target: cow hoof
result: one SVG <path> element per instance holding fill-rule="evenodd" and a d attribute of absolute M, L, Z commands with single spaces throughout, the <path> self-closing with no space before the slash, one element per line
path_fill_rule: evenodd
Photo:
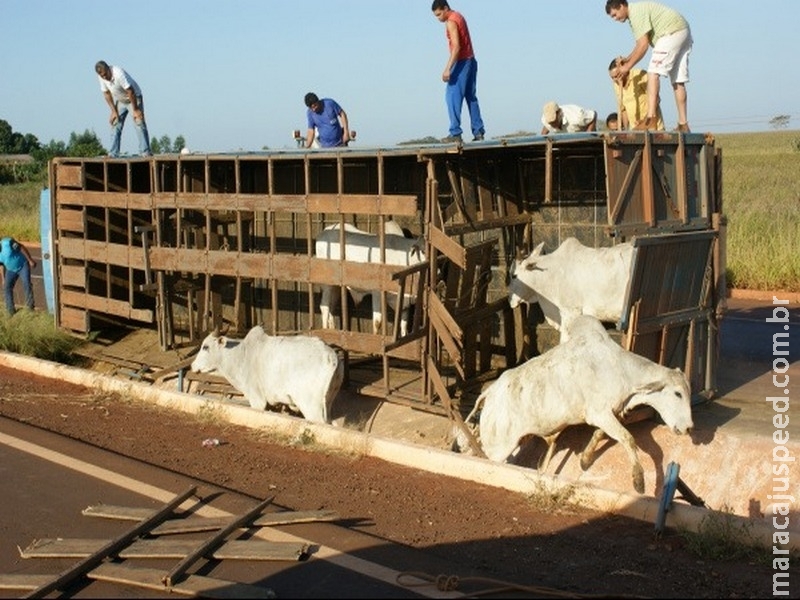
<path fill-rule="evenodd" d="M 580 466 L 583 471 L 587 470 L 593 465 L 595 457 L 593 456 L 586 456 L 582 454 L 580 461 Z"/>

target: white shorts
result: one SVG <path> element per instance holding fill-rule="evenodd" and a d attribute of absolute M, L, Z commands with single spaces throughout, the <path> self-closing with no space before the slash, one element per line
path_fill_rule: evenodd
<path fill-rule="evenodd" d="M 687 28 L 659 38 L 652 51 L 650 62 L 647 70 L 669 78 L 672 84 L 689 82 L 689 76 L 688 64 L 693 42 L 690 30 Z"/>

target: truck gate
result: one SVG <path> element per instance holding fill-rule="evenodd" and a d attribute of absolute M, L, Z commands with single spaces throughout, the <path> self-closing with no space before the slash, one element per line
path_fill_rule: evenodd
<path fill-rule="evenodd" d="M 459 146 L 438 144 L 367 149 L 289 150 L 254 153 L 169 155 L 124 159 L 57 158 L 51 164 L 49 189 L 56 325 L 80 335 L 113 324 L 156 329 L 161 349 L 194 346 L 214 327 L 225 326 L 242 335 L 252 326 L 261 323 L 270 334 L 311 334 L 341 349 L 348 363 L 348 385 L 358 391 L 425 410 L 452 414 L 479 385 L 547 346 L 547 335 L 537 334 L 525 308 L 511 310 L 506 299 L 509 270 L 517 254 L 543 241 L 550 252 L 571 235 L 592 248 L 633 240 L 637 250 L 625 314 L 618 326 L 629 348 L 654 360 L 687 369 L 695 394 L 711 396 L 715 385 L 716 311 L 724 290 L 724 221 L 721 208 L 720 157 L 711 136 L 657 132 L 613 132 L 506 138 Z M 375 234 L 382 262 L 364 263 L 315 257 L 314 239 L 326 226 L 350 224 Z M 420 239 L 427 261 L 413 266 L 385 264 L 385 223 L 391 219 Z M 338 287 L 337 329 L 322 329 L 318 309 L 321 284 Z M 384 317 L 381 330 L 374 334 L 368 303 L 354 304 L 346 289 L 379 290 Z M 413 316 L 406 336 L 399 336 L 400 311 L 410 305 Z M 389 295 L 399 301 L 391 311 Z"/>

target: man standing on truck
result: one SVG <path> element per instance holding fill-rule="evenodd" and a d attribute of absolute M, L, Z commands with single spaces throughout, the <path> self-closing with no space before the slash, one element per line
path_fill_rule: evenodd
<path fill-rule="evenodd" d="M 122 131 L 128 112 L 132 113 L 139 144 L 139 152 L 141 156 L 152 156 L 148 132 L 144 114 L 143 96 L 141 89 L 134 79 L 121 67 L 108 65 L 105 61 L 98 61 L 95 66 L 95 70 L 98 76 L 100 88 L 111 111 L 109 121 L 112 128 L 112 141 L 108 156 L 115 158 L 119 156 Z"/>
<path fill-rule="evenodd" d="M 463 104 L 466 99 L 474 141 L 484 140 L 485 131 L 476 92 L 478 64 L 475 58 L 469 30 L 465 19 L 461 14 L 451 9 L 446 0 L 433 0 L 432 9 L 435 18 L 445 24 L 449 50 L 449 57 L 442 74 L 442 80 L 447 84 L 445 99 L 450 120 L 449 135 L 441 141 L 445 143 L 462 143 L 461 113 Z"/>

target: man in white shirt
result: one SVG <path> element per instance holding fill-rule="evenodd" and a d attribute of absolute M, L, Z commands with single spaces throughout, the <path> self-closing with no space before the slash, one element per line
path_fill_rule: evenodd
<path fill-rule="evenodd" d="M 553 101 L 544 104 L 541 121 L 543 126 L 541 131 L 541 135 L 546 135 L 549 133 L 554 133 L 590 131 L 596 131 L 596 127 L 597 115 L 596 111 L 572 104 L 568 104 L 560 105 Z"/>
<path fill-rule="evenodd" d="M 112 139 L 109 157 L 119 157 L 122 130 L 128 113 L 132 112 L 139 145 L 139 154 L 143 156 L 152 156 L 144 113 L 143 98 L 141 89 L 134 79 L 129 75 L 121 67 L 108 65 L 105 61 L 98 61 L 95 66 L 95 70 L 98 76 L 100 88 L 111 111 L 109 121 L 112 128 Z"/>

